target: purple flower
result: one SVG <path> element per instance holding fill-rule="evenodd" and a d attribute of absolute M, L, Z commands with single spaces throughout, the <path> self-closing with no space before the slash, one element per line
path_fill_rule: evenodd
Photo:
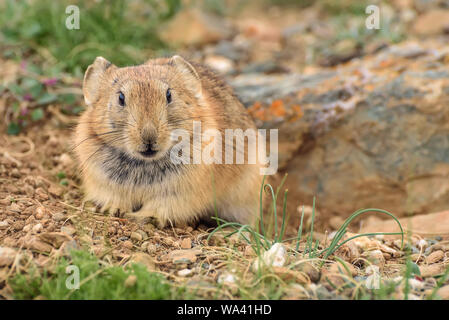
<path fill-rule="evenodd" d="M 22 108 L 20 112 L 21 117 L 22 116 L 26 116 L 28 113 L 28 109 L 26 108 Z"/>
<path fill-rule="evenodd" d="M 27 61 L 23 60 L 22 60 L 20 64 L 21 69 L 24 69 L 22 70 L 26 69 L 27 65 Z"/>
<path fill-rule="evenodd" d="M 23 99 L 27 101 L 32 101 L 33 99 L 31 94 L 27 93 L 23 95 Z"/>
<path fill-rule="evenodd" d="M 52 86 L 56 84 L 58 81 L 58 79 L 56 78 L 50 78 L 46 79 L 42 81 L 44 85 L 48 86 Z"/>

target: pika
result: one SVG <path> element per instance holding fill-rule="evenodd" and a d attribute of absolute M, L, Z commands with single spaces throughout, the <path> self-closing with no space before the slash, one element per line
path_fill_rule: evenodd
<path fill-rule="evenodd" d="M 255 223 L 259 206 L 259 193 L 263 177 L 259 170 L 263 165 L 258 162 L 252 164 L 176 163 L 171 157 L 175 142 L 171 137 L 171 132 L 181 129 L 192 134 L 194 122 L 201 123 L 201 131 L 212 129 L 224 134 L 226 129 L 256 129 L 253 121 L 230 87 L 218 76 L 205 66 L 190 62 L 178 55 L 168 58 L 152 59 L 141 65 L 125 67 L 117 67 L 102 57 L 97 57 L 84 73 L 83 92 L 87 108 L 80 118 L 75 131 L 75 152 L 79 162 L 82 181 L 86 200 L 92 201 L 105 212 L 134 220 L 143 224 L 155 220 L 161 228 L 169 223 L 176 225 L 188 225 L 204 219 L 208 221 L 217 214 L 220 219 L 247 224 Z"/>

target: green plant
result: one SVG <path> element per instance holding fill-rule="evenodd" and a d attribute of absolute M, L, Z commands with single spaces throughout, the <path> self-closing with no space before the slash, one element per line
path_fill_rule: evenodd
<path fill-rule="evenodd" d="M 288 190 L 284 192 L 282 221 L 281 230 L 279 235 L 277 231 L 278 227 L 277 222 L 277 200 L 279 192 L 285 181 L 284 177 L 275 194 L 273 187 L 269 184 L 265 184 L 265 178 L 264 176 L 260 191 L 259 218 L 259 231 L 248 225 L 244 225 L 234 222 L 228 222 L 215 216 L 220 225 L 212 231 L 208 237 L 208 241 L 217 232 L 221 231 L 228 227 L 234 229 L 226 234 L 225 237 L 229 237 L 236 234 L 253 247 L 259 257 L 262 249 L 267 250 L 276 242 L 283 242 L 295 240 L 296 244 L 296 251 L 298 251 L 302 235 L 304 212 L 304 206 L 303 209 L 297 235 L 295 238 L 283 239 L 285 224 L 286 226 L 286 203 Z M 337 231 L 329 246 L 319 251 L 319 243 L 318 239 L 313 246 L 313 237 L 315 214 L 315 196 L 313 200 L 311 228 L 307 240 L 306 248 L 302 255 L 308 253 L 309 259 L 322 257 L 321 266 L 336 250 L 349 241 L 359 237 L 381 235 L 401 235 L 401 243 L 403 244 L 404 232 L 399 220 L 392 214 L 385 210 L 373 208 L 357 210 L 349 217 Z M 348 231 L 347 229 L 352 221 L 361 215 L 370 212 L 375 212 L 384 214 L 389 216 L 395 220 L 400 228 L 400 232 L 388 233 L 383 232 L 359 234 L 344 240 L 343 239 Z M 265 231 L 264 223 L 263 202 L 263 192 L 268 190 L 272 197 L 272 208 L 271 212 L 274 218 L 274 237 L 270 241 L 270 233 Z M 244 234 L 245 231 L 252 237 L 249 237 Z"/>
<path fill-rule="evenodd" d="M 79 75 L 93 61 L 96 56 L 104 56 L 118 64 L 135 64 L 149 58 L 151 52 L 166 47 L 158 35 L 158 25 L 174 16 L 181 6 L 181 0 L 136 0 L 132 1 L 118 0 L 90 1 L 82 0 L 75 3 L 79 8 L 80 28 L 71 30 L 66 27 L 66 20 L 69 15 L 65 11 L 67 6 L 72 4 L 69 0 L 59 1 L 44 0 L 40 1 L 16 1 L 8 0 L 0 5 L 0 16 L 1 34 L 8 49 L 7 53 L 13 54 L 20 60 L 31 53 L 40 55 L 46 62 L 68 71 L 75 72 Z"/>
<path fill-rule="evenodd" d="M 84 251 L 72 251 L 69 259 L 63 258 L 57 263 L 53 270 L 40 272 L 35 268 L 28 270 L 27 274 L 18 273 L 8 281 L 16 299 L 32 299 L 39 296 L 49 299 L 72 299 L 77 300 L 96 299 L 171 299 L 183 294 L 183 290 L 171 286 L 162 275 L 149 272 L 144 265 L 135 264 L 125 267 L 105 265 L 94 256 Z M 67 274 L 66 269 L 70 264 L 79 267 L 80 283 L 79 289 L 70 289 L 66 287 Z M 125 282 L 131 276 L 135 277 L 135 281 L 130 285 Z"/>

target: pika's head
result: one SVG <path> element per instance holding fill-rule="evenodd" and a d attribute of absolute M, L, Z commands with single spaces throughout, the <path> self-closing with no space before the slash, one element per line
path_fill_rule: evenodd
<path fill-rule="evenodd" d="M 201 81 L 194 67 L 178 55 L 171 58 L 151 60 L 145 64 L 137 66 L 119 68 L 102 57 L 97 57 L 93 64 L 89 66 L 85 73 L 83 85 L 83 92 L 86 104 L 96 114 L 95 119 L 99 122 L 92 124 L 97 136 L 101 136 L 103 141 L 109 145 L 119 149 L 134 157 L 151 161 L 162 158 L 169 150 L 174 143 L 170 138 L 170 132 L 175 129 L 191 130 L 192 117 L 197 113 L 196 109 L 202 97 Z"/>

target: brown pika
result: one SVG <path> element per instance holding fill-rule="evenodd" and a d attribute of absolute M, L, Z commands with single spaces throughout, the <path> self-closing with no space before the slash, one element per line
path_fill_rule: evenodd
<path fill-rule="evenodd" d="M 198 147 L 193 140 L 194 123 L 201 123 L 201 133 L 211 129 L 224 135 L 226 129 L 256 129 L 252 120 L 229 86 L 209 69 L 201 65 L 191 63 L 179 56 L 168 58 L 153 59 L 142 65 L 119 68 L 100 56 L 85 71 L 83 86 L 84 99 L 88 107 L 79 120 L 75 135 L 75 149 L 79 162 L 86 200 L 93 201 L 104 211 L 136 220 L 143 224 L 155 218 L 161 227 L 169 223 L 183 225 L 204 219 L 208 220 L 216 214 L 224 220 L 250 224 L 255 221 L 259 207 L 259 192 L 263 177 L 260 172 L 261 163 L 227 164 L 228 162 L 189 163 L 172 161 L 173 148 L 178 142 L 171 138 L 171 133 L 178 129 L 191 134 L 188 159 L 192 158 Z M 219 149 L 225 150 L 224 141 L 215 143 L 221 143 Z M 204 148 L 207 141 L 201 141 L 199 147 Z M 243 152 L 247 156 L 247 147 Z"/>

